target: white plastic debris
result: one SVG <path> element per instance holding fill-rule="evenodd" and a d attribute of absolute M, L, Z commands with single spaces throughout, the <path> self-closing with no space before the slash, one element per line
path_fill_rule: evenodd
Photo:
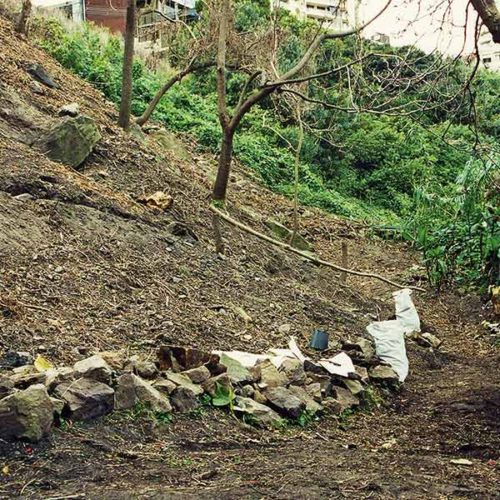
<path fill-rule="evenodd" d="M 413 332 L 420 332 L 420 319 L 416 309 L 412 301 L 411 296 L 412 290 L 406 288 L 393 293 L 393 296 L 395 300 L 396 317 L 405 330 L 405 334 Z"/>
<path fill-rule="evenodd" d="M 294 337 L 291 337 L 289 343 L 289 348 L 296 358 L 300 360 L 303 364 L 305 362 L 307 358 L 303 355 L 298 346 Z"/>
<path fill-rule="evenodd" d="M 406 354 L 405 341 L 405 331 L 399 320 L 393 320 L 371 323 L 367 328 L 368 333 L 374 337 L 376 354 L 383 360 L 390 364 L 390 365 L 399 376 L 399 379 L 402 383 L 406 378 L 409 371 L 409 362 Z"/>
<path fill-rule="evenodd" d="M 319 364 L 328 371 L 331 375 L 338 375 L 344 377 L 348 377 L 350 373 L 355 373 L 355 368 L 353 363 L 350 357 L 344 351 L 331 358 L 319 360 Z"/>
<path fill-rule="evenodd" d="M 375 342 L 376 354 L 383 360 L 390 364 L 399 376 L 401 383 L 405 380 L 409 371 L 409 362 L 406 354 L 405 339 L 405 335 L 415 331 L 420 332 L 420 320 L 415 307 L 410 297 L 411 293 L 411 289 L 403 289 L 393 294 L 395 300 L 396 316 L 397 320 L 374 322 L 367 326 L 368 333 L 374 338 Z"/>
<path fill-rule="evenodd" d="M 266 360 L 270 358 L 270 356 L 251 353 L 247 352 L 239 351 L 215 351 L 212 353 L 219 355 L 223 354 L 236 361 L 246 368 L 250 368 L 256 365 L 258 361 Z"/>
<path fill-rule="evenodd" d="M 272 348 L 265 354 L 257 354 L 240 351 L 213 351 L 214 354 L 227 356 L 237 361 L 246 368 L 250 368 L 254 366 L 259 362 L 265 360 L 270 360 L 278 369 L 285 359 L 298 359 L 302 364 L 307 360 L 316 365 L 322 367 L 327 370 L 330 374 L 345 377 L 349 377 L 349 373 L 355 373 L 355 368 L 352 360 L 347 353 L 342 352 L 328 359 L 322 359 L 316 363 L 312 361 L 301 352 L 294 337 L 290 337 L 289 348 L 285 349 Z"/>

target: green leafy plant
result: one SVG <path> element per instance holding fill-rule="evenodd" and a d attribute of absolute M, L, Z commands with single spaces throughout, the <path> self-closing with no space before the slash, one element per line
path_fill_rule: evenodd
<path fill-rule="evenodd" d="M 423 189 L 417 190 L 415 196 L 415 210 L 413 216 L 409 219 L 405 229 L 417 248 L 422 251 L 429 281 L 439 289 L 445 285 L 455 283 L 466 287 L 470 285 L 484 287 L 498 282 L 500 275 L 499 267 L 500 257 L 500 193 L 498 189 L 500 172 L 497 165 L 492 161 L 470 160 L 457 178 L 454 191 L 451 195 L 447 195 L 438 190 L 430 191 Z"/>
<path fill-rule="evenodd" d="M 233 412 L 234 390 L 230 387 L 226 387 L 220 383 L 216 383 L 215 393 L 212 399 L 212 404 L 217 407 L 229 407 L 230 411 Z"/>

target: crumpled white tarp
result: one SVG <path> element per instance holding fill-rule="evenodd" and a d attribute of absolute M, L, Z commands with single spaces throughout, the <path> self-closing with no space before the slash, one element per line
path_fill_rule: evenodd
<path fill-rule="evenodd" d="M 409 371 L 409 362 L 406 354 L 405 339 L 405 335 L 415 331 L 420 331 L 420 320 L 418 314 L 410 296 L 412 292 L 410 289 L 403 289 L 394 293 L 396 313 L 396 320 L 373 322 L 367 326 L 368 333 L 374 338 L 375 342 L 376 354 L 383 360 L 390 364 L 391 366 L 398 375 L 401 382 L 405 380 Z"/>

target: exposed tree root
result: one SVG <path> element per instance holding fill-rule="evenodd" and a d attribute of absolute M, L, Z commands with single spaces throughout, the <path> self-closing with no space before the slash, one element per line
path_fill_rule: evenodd
<path fill-rule="evenodd" d="M 288 244 L 265 235 L 236 220 L 214 206 L 210 205 L 211 210 L 222 219 L 234 226 L 242 230 L 274 245 L 296 254 L 316 264 L 331 268 L 341 272 L 362 277 L 376 279 L 399 289 L 408 288 L 418 291 L 425 292 L 425 289 L 418 287 L 399 284 L 384 277 L 376 274 L 347 269 L 327 261 L 313 257 L 307 253 L 297 249 Z"/>

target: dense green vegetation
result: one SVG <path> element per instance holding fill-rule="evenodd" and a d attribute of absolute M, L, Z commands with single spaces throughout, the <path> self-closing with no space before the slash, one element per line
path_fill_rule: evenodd
<path fill-rule="evenodd" d="M 460 90 L 471 69 L 460 63 L 450 65 L 446 74 L 411 86 L 395 103 L 407 111 L 424 99 L 437 103 L 415 114 L 399 113 L 390 114 L 348 113 L 309 105 L 304 113 L 304 122 L 313 124 L 307 131 L 301 154 L 299 197 L 301 203 L 316 206 L 344 216 L 366 220 L 373 224 L 400 228 L 399 233 L 423 250 L 430 280 L 438 286 L 454 281 L 477 285 L 498 280 L 500 199 L 492 186 L 498 185 L 498 139 L 500 135 L 500 75 L 489 72 L 479 72 L 466 96 Z M 259 107 L 255 107 L 243 122 L 235 141 L 235 155 L 242 163 L 258 173 L 264 183 L 274 190 L 289 195 L 294 191 L 293 167 L 299 127 L 288 111 L 277 99 L 269 100 Z M 119 39 L 90 26 L 68 30 L 56 20 L 40 21 L 36 31 L 40 44 L 64 66 L 95 85 L 113 102 L 118 103 L 120 98 L 122 47 Z M 213 73 L 207 72 L 186 78 L 163 97 L 153 116 L 168 128 L 194 136 L 201 149 L 218 152 L 221 134 L 218 122 Z M 148 69 L 140 59 L 134 62 L 134 87 L 133 114 L 140 115 L 168 75 Z M 280 55 L 280 65 L 285 68 L 297 58 L 306 42 L 309 26 L 285 15 L 281 21 L 291 35 Z M 377 65 L 384 71 L 384 59 L 373 58 L 367 68 L 359 68 L 354 72 L 361 108 L 380 90 L 376 79 Z M 308 95 L 338 104 L 349 101 L 352 90 L 341 77 L 331 76 L 326 81 L 312 86 Z M 351 60 L 360 48 L 358 39 L 328 42 L 315 62 L 320 71 L 333 57 L 340 63 Z M 242 0 L 236 21 L 245 30 L 253 29 L 265 21 L 267 9 Z M 418 70 L 435 67 L 440 60 L 417 51 L 410 56 Z M 243 83 L 236 77 L 229 79 L 229 92 L 235 99 Z M 377 45 L 376 52 L 400 55 L 404 50 Z M 438 100 L 443 95 L 452 95 L 453 99 Z"/>

